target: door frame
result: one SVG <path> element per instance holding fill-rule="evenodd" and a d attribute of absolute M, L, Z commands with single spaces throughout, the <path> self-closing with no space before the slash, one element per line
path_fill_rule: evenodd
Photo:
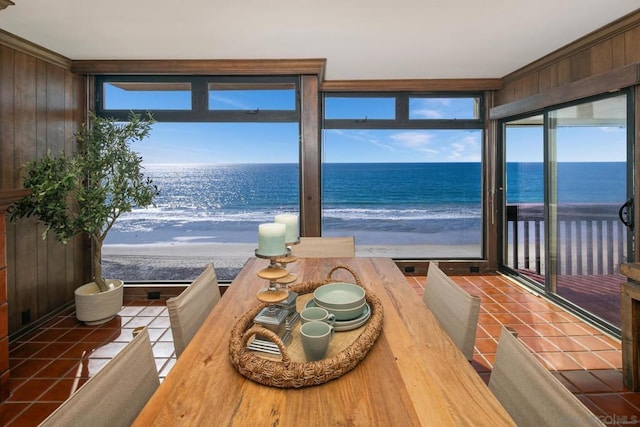
<path fill-rule="evenodd" d="M 621 337 L 620 327 L 607 322 L 556 294 L 556 282 L 557 274 L 553 274 L 555 264 L 550 257 L 549 243 L 553 233 L 549 228 L 550 220 L 554 213 L 551 208 L 552 202 L 549 198 L 549 162 L 552 156 L 549 126 L 549 112 L 567 107 L 622 95 L 626 95 L 626 109 L 627 149 L 626 164 L 627 198 L 633 197 L 636 203 L 633 213 L 634 224 L 640 224 L 640 195 L 640 173 L 635 173 L 636 165 L 640 165 L 640 150 L 637 146 L 640 142 L 640 135 L 637 135 L 636 129 L 640 129 L 640 119 L 636 113 L 640 108 L 640 87 L 635 87 L 581 99 L 509 117 L 498 119 L 496 180 L 498 191 L 498 217 L 500 222 L 498 226 L 498 270 L 512 277 L 528 288 L 591 323 L 616 336 Z M 544 220 L 547 225 L 544 230 L 545 264 L 544 285 L 539 283 L 519 273 L 504 263 L 508 244 L 506 193 L 506 124 L 512 121 L 538 115 L 543 115 L 544 173 Z M 627 231 L 627 262 L 639 262 L 640 258 L 634 247 L 634 242 L 640 238 L 640 227 L 636 226 L 633 231 Z"/>

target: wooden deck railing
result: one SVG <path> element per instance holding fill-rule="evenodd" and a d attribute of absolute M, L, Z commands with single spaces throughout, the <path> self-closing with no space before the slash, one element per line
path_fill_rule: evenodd
<path fill-rule="evenodd" d="M 558 206 L 558 275 L 605 275 L 618 273 L 620 263 L 627 262 L 626 237 L 627 230 L 618 217 L 618 206 L 613 204 L 564 204 Z M 523 269 L 543 275 L 545 269 L 544 208 L 542 204 L 507 205 L 508 239 L 509 252 L 506 264 L 515 269 Z"/>

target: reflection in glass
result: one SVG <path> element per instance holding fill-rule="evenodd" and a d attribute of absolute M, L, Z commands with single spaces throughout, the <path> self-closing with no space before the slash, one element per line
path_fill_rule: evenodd
<path fill-rule="evenodd" d="M 620 323 L 620 308 L 619 285 L 625 278 L 619 274 L 619 265 L 627 259 L 626 228 L 618 219 L 618 208 L 627 200 L 627 163 L 626 96 L 618 96 L 606 99 L 551 111 L 549 131 L 550 151 L 549 159 L 550 241 L 553 245 L 553 250 L 550 254 L 550 287 L 551 291 L 619 327 Z"/>
<path fill-rule="evenodd" d="M 503 260 L 504 264 L 543 286 L 545 271 L 545 248 L 544 197 L 544 145 L 542 116 L 538 115 L 506 123 L 505 128 L 505 157 L 506 167 L 505 171 L 506 189 L 505 197 L 506 207 L 506 239 Z"/>
<path fill-rule="evenodd" d="M 504 265 L 538 283 L 542 291 L 558 296 L 614 329 L 620 327 L 620 283 L 626 280 L 619 272 L 619 265 L 627 261 L 629 248 L 627 229 L 618 218 L 618 210 L 632 192 L 628 189 L 627 140 L 627 95 L 617 95 L 601 99 L 547 111 L 545 120 L 541 114 L 505 123 L 505 163 L 506 187 Z"/>
<path fill-rule="evenodd" d="M 191 110 L 192 106 L 191 101 L 191 83 L 185 82 L 105 82 L 103 88 L 104 92 L 103 109 L 110 110 Z"/>

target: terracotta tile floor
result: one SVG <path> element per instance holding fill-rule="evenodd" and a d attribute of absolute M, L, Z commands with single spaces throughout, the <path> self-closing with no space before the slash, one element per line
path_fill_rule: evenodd
<path fill-rule="evenodd" d="M 622 369 L 621 346 L 619 340 L 612 338 L 550 302 L 529 292 L 504 276 L 451 276 L 454 281 L 469 292 L 481 298 L 481 308 L 475 346 L 473 364 L 477 372 L 488 382 L 502 325 L 510 326 L 518 332 L 518 336 L 544 365 L 588 407 L 608 425 L 617 426 L 640 424 L 640 393 L 634 393 L 622 386 Z M 424 292 L 425 276 L 408 276 L 407 280 L 422 299 Z"/>
<path fill-rule="evenodd" d="M 482 301 L 473 366 L 487 382 L 497 347 L 497 341 L 502 324 L 510 326 L 518 331 L 520 337 L 542 363 L 547 367 L 580 399 L 609 425 L 626 425 L 640 422 L 640 393 L 634 393 L 622 387 L 620 343 L 554 305 L 524 290 L 503 276 L 452 276 L 453 280 L 471 293 L 480 296 Z M 163 379 L 176 361 L 167 311 L 163 300 L 128 300 L 117 318 L 106 324 L 92 327 L 77 323 L 72 308 L 30 334 L 10 343 L 11 395 L 8 400 L 0 405 L 0 426 L 35 426 L 100 368 L 132 338 L 132 331 L 136 326 L 148 326 L 159 376 Z M 425 276 L 408 276 L 407 280 L 421 299 L 424 291 Z"/>
<path fill-rule="evenodd" d="M 35 426 L 41 421 L 72 393 L 103 366 L 132 339 L 133 328 L 147 325 L 160 378 L 164 378 L 175 362 L 175 355 L 167 310 L 164 300 L 127 300 L 120 315 L 106 324 L 91 327 L 80 324 L 75 318 L 74 310 L 70 309 L 28 335 L 10 343 L 10 387 L 12 392 L 8 400 L 0 405 L 0 426 Z"/>

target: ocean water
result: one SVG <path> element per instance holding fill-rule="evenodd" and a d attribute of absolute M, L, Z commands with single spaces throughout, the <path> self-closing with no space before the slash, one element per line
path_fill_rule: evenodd
<path fill-rule="evenodd" d="M 479 253 L 482 238 L 481 167 L 479 163 L 336 163 L 323 165 L 323 235 L 355 235 L 359 244 L 432 244 L 477 245 Z M 146 165 L 145 172 L 161 190 L 155 207 L 135 210 L 122 216 L 108 236 L 106 244 L 133 243 L 157 243 L 181 241 L 256 243 L 258 223 L 271 222 L 277 213 L 298 211 L 299 170 L 296 164 L 262 164 L 192 165 Z M 563 163 L 558 166 L 559 200 L 569 203 L 623 203 L 625 199 L 625 163 Z M 510 203 L 541 203 L 543 194 L 542 164 L 537 163 L 512 163 L 507 166 L 508 185 L 507 196 Z"/>
<path fill-rule="evenodd" d="M 622 204 L 626 199 L 626 162 L 567 162 L 558 164 L 557 175 L 558 203 L 611 204 Z M 543 203 L 544 173 L 542 163 L 508 163 L 507 168 L 507 203 Z"/>

